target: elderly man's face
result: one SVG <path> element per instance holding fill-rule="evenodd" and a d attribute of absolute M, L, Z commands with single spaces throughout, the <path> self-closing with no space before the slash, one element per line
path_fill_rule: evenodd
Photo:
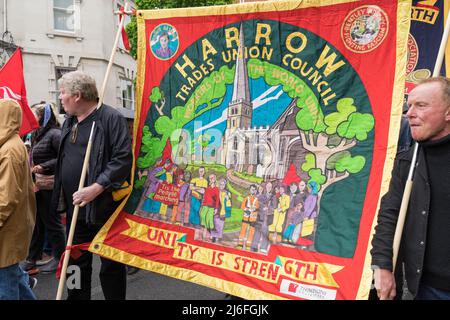
<path fill-rule="evenodd" d="M 411 129 L 411 133 L 414 140 L 418 141 L 433 140 L 437 140 L 450 134 L 450 108 L 448 102 L 445 101 L 442 91 L 442 84 L 438 82 L 431 82 L 419 85 L 410 92 L 408 99 L 408 104 L 409 108 L 407 115 Z"/>
<path fill-rule="evenodd" d="M 78 96 L 74 96 L 72 95 L 61 86 L 59 90 L 60 94 L 59 93 L 59 98 L 64 109 L 67 114 L 72 115 L 76 115 L 77 113 L 77 102 Z"/>

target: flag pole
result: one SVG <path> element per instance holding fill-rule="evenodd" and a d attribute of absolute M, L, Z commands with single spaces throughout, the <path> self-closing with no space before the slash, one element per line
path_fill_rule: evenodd
<path fill-rule="evenodd" d="M 70 256 L 76 224 L 80 206 L 75 205 L 71 221 L 69 233 L 60 276 L 56 300 L 61 300 L 63 295 L 64 285 L 66 281 L 66 273 Z M 125 19 L 121 19 L 116 35 L 106 72 L 102 85 L 96 110 L 100 108 L 103 103 L 106 87 L 111 70 L 123 26 Z M 82 169 L 78 192 L 84 187 L 93 141 L 93 136 L 95 128 L 95 121 L 94 121 L 91 128 L 90 134 Z M 129 5 L 127 1 L 124 8 L 126 13 Z"/>
<path fill-rule="evenodd" d="M 398 257 L 398 253 L 402 236 L 404 224 L 405 220 L 412 188 L 413 183 L 414 169 L 415 169 L 418 151 L 418 143 L 415 141 L 413 156 L 409 172 L 407 181 L 405 187 L 400 209 L 399 215 L 396 227 L 393 245 L 393 271 L 395 271 L 396 264 Z M 435 77 L 439 76 L 440 72 L 443 62 L 445 50 L 448 40 L 450 29 L 450 9 L 449 14 L 446 23 L 438 54 L 432 76 Z"/>

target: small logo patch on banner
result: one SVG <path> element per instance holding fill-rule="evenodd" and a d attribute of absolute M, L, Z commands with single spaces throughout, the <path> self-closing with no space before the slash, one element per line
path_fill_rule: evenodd
<path fill-rule="evenodd" d="M 162 60 L 167 60 L 171 58 L 175 55 L 177 51 L 179 46 L 179 42 L 178 33 L 176 29 L 171 24 L 164 23 L 157 26 L 152 32 L 150 38 L 150 44 L 151 50 L 153 54 L 157 59 Z"/>
<path fill-rule="evenodd" d="M 341 33 L 344 44 L 350 50 L 356 53 L 362 53 L 369 52 L 377 48 L 384 40 L 388 32 L 388 19 L 386 13 L 377 6 L 370 5 L 368 6 L 362 6 L 353 10 L 348 14 L 343 23 Z"/>
<path fill-rule="evenodd" d="M 336 300 L 336 290 L 326 289 L 321 287 L 303 284 L 298 283 L 283 279 L 280 286 L 280 292 L 286 294 L 305 299 L 314 300 Z"/>

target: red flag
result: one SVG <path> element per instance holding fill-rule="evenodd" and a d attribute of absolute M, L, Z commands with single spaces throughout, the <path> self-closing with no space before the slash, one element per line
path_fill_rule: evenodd
<path fill-rule="evenodd" d="M 35 117 L 28 104 L 26 96 L 26 89 L 23 74 L 23 65 L 21 51 L 19 47 L 13 54 L 5 64 L 0 71 L 0 98 L 5 99 L 12 99 L 18 102 L 22 109 L 22 124 L 19 133 L 20 137 L 39 127 Z"/>
<path fill-rule="evenodd" d="M 124 46 L 127 51 L 130 51 L 131 47 L 130 46 L 129 41 L 125 28 L 125 23 L 122 28 L 122 39 Z M 125 13 L 123 5 L 120 9 L 119 18 L 119 23 L 123 18 L 123 16 Z"/>
<path fill-rule="evenodd" d="M 171 163 L 173 163 L 172 156 L 172 149 L 170 139 L 168 138 L 166 142 L 166 144 L 162 153 L 162 156 L 161 161 L 163 165 L 167 159 L 170 160 Z"/>
<path fill-rule="evenodd" d="M 299 183 L 301 180 L 296 171 L 296 168 L 294 164 L 291 164 L 283 180 L 283 184 L 288 186 L 289 185 L 293 183 Z"/>

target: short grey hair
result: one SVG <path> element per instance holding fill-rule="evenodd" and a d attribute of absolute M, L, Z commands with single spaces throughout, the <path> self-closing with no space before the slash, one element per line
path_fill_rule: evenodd
<path fill-rule="evenodd" d="M 65 74 L 58 80 L 59 87 L 62 87 L 72 96 L 80 92 L 81 99 L 88 101 L 96 101 L 98 98 L 98 91 L 96 85 L 95 79 L 91 76 L 81 71 L 76 70 Z"/>
<path fill-rule="evenodd" d="M 442 96 L 445 101 L 449 106 L 450 104 L 450 79 L 446 77 L 439 76 L 437 77 L 432 77 L 421 81 L 418 85 L 436 82 L 441 84 L 441 87 L 443 96 Z"/>

